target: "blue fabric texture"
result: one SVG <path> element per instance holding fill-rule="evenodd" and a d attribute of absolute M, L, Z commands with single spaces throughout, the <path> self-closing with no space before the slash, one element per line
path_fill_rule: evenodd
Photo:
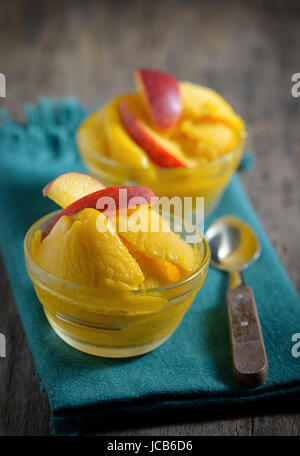
<path fill-rule="evenodd" d="M 258 219 L 237 175 L 234 176 L 218 208 L 207 223 L 224 214 L 235 214 L 247 221 L 257 231 L 262 247 L 262 254 L 258 261 L 244 273 L 245 282 L 253 287 L 261 320 L 269 362 L 269 377 L 262 386 L 252 389 L 241 388 L 235 384 L 232 371 L 225 301 L 225 293 L 228 283 L 227 275 L 210 267 L 206 281 L 176 332 L 165 344 L 147 355 L 123 360 L 99 358 L 84 354 L 70 347 L 58 338 L 48 324 L 25 269 L 23 250 L 24 235 L 33 222 L 57 206 L 43 197 L 40 189 L 56 175 L 69 171 L 84 171 L 77 154 L 74 136 L 78 124 L 87 112 L 75 99 L 48 100 L 43 98 L 38 104 L 26 107 L 26 124 L 19 125 L 12 121 L 7 112 L 2 111 L 0 130 L 0 208 L 2 215 L 0 230 L 0 245 L 20 315 L 34 359 L 37 373 L 41 380 L 42 387 L 48 394 L 52 414 L 51 425 L 54 434 L 69 435 L 101 429 L 146 423 L 193 419 L 227 413 L 248 413 L 262 411 L 300 398 L 300 359 L 292 356 L 292 335 L 300 331 L 300 307 L 298 297 Z"/>

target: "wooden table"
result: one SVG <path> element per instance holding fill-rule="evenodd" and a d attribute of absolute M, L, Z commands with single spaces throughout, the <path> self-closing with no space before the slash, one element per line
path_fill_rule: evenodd
<path fill-rule="evenodd" d="M 179 78 L 209 85 L 222 93 L 247 122 L 249 134 L 248 147 L 256 151 L 258 159 L 255 173 L 242 175 L 242 180 L 263 223 L 274 245 L 295 286 L 300 289 L 299 255 L 300 235 L 299 214 L 300 210 L 299 189 L 300 100 L 291 96 L 291 75 L 300 71 L 299 47 L 300 5 L 298 1 L 254 1 L 250 2 L 230 1 L 81 1 L 2 1 L 0 3 L 0 72 L 5 73 L 7 80 L 7 99 L 0 99 L 1 106 L 9 107 L 16 116 L 21 117 L 22 104 L 36 100 L 42 95 L 75 95 L 85 104 L 101 104 L 115 94 L 133 90 L 132 71 L 137 66 L 151 67 L 169 70 Z M 39 391 L 39 382 L 34 373 L 32 357 L 27 344 L 3 264 L 0 264 L 0 330 L 7 338 L 7 357 L 0 359 L 0 435 L 49 435 L 49 408 L 46 394 Z M 286 410 L 280 414 L 223 418 L 195 422 L 125 430 L 122 435 L 253 435 L 300 434 L 300 414 Z"/>

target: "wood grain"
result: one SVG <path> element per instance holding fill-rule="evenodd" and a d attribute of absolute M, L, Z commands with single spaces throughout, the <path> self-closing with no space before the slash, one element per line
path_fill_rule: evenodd
<path fill-rule="evenodd" d="M 0 105 L 10 108 L 17 118 L 22 118 L 22 106 L 44 95 L 54 96 L 75 95 L 85 104 L 101 104 L 117 93 L 133 90 L 132 70 L 137 66 L 143 66 L 167 69 L 178 77 L 211 86 L 222 93 L 246 120 L 249 133 L 248 147 L 256 151 L 258 162 L 254 173 L 242 175 L 242 180 L 263 223 L 295 286 L 300 290 L 299 253 L 300 229 L 299 221 L 300 205 L 299 185 L 300 101 L 291 96 L 291 74 L 300 71 L 299 50 L 300 4 L 295 0 L 238 2 L 177 0 L 155 1 L 72 1 L 61 0 L 48 2 L 15 0 L 0 2 L 0 72 L 5 73 L 7 80 L 7 99 L 0 99 Z M 31 357 L 3 265 L 0 264 L 0 329 L 7 337 L 8 350 L 7 359 L 0 359 L 0 435 L 48 435 L 49 408 L 46 395 L 40 392 Z M 288 412 L 278 414 L 225 419 L 221 417 L 212 420 L 125 430 L 122 435 L 300 435 L 300 414 Z"/>

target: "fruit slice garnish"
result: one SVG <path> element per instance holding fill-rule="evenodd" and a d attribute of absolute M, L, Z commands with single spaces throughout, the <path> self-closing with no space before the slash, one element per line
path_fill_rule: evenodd
<path fill-rule="evenodd" d="M 121 121 L 118 109 L 118 103 L 124 96 L 114 98 L 104 109 L 104 118 L 103 125 L 109 150 L 109 154 L 111 158 L 119 163 L 127 165 L 131 167 L 142 169 L 147 169 L 151 168 L 151 163 L 146 153 L 128 134 Z M 138 97 L 134 94 L 135 104 L 139 103 Z"/>
<path fill-rule="evenodd" d="M 184 157 L 180 149 L 176 144 L 165 138 L 162 138 L 151 129 L 133 113 L 125 99 L 124 99 L 119 102 L 118 107 L 121 119 L 125 129 L 134 141 L 147 153 L 150 158 L 157 166 L 166 168 L 183 167 L 187 167 Z"/>
<path fill-rule="evenodd" d="M 89 194 L 73 202 L 53 218 L 43 231 L 43 238 L 49 234 L 53 227 L 62 216 L 69 216 L 74 215 L 86 208 L 94 208 L 101 212 L 109 210 L 116 210 L 123 209 L 126 207 L 135 207 L 142 204 L 152 204 L 157 199 L 153 191 L 146 187 L 136 186 L 117 186 L 113 187 L 108 187 Z M 110 202 L 114 202 L 114 207 L 110 207 Z"/>
<path fill-rule="evenodd" d="M 182 100 L 178 81 L 175 77 L 167 73 L 159 71 L 147 69 L 135 69 L 135 78 L 138 90 L 140 90 L 144 95 L 153 120 L 158 130 L 164 132 L 175 126 L 179 119 L 182 111 Z"/>
<path fill-rule="evenodd" d="M 104 188 L 104 185 L 96 179 L 88 175 L 77 172 L 69 172 L 59 176 L 44 187 L 43 191 L 43 195 L 48 197 L 63 208 L 65 208 L 77 200 L 89 194 Z"/>

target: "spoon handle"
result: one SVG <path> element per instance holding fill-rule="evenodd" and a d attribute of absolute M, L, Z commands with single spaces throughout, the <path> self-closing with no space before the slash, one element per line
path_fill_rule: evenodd
<path fill-rule="evenodd" d="M 251 287 L 242 285 L 236 288 L 227 290 L 227 308 L 229 324 L 233 367 L 234 375 L 236 380 L 240 385 L 252 387 L 258 386 L 266 380 L 268 373 L 268 362 L 262 333 L 254 296 Z"/>

